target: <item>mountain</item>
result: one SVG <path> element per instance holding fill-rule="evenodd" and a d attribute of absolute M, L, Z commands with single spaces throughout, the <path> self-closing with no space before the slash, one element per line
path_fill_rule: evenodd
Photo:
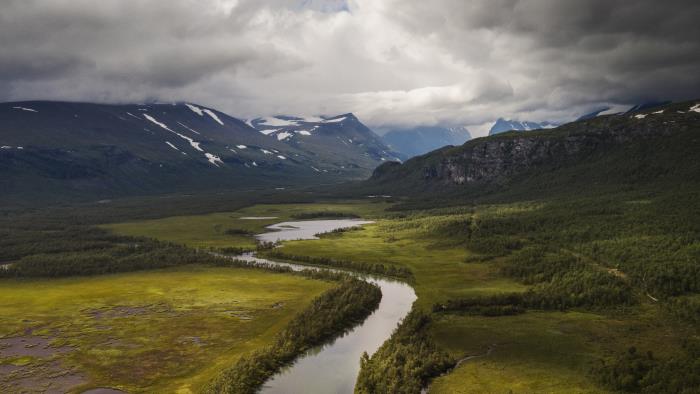
<path fill-rule="evenodd" d="M 545 121 L 540 123 L 535 122 L 525 121 L 507 120 L 500 117 L 494 124 L 489 131 L 489 135 L 493 135 L 509 131 L 528 131 L 533 130 L 553 128 L 558 126 L 557 124 L 550 122 Z"/>
<path fill-rule="evenodd" d="M 460 145 L 472 138 L 468 129 L 461 127 L 455 127 L 451 128 L 435 126 L 420 126 L 408 129 L 395 129 L 384 134 L 382 138 L 386 144 L 407 157 L 411 157 L 423 154 L 448 145 Z"/>
<path fill-rule="evenodd" d="M 539 188 L 543 194 L 560 185 L 573 183 L 587 190 L 594 186 L 609 185 L 620 188 L 625 185 L 664 181 L 670 188 L 681 180 L 700 180 L 700 101 L 666 105 L 647 110 L 614 116 L 605 116 L 570 123 L 551 130 L 542 130 L 525 133 L 510 133 L 474 139 L 459 147 L 445 148 L 409 160 L 404 163 L 387 163 L 377 168 L 370 180 L 365 183 L 366 190 L 376 194 L 386 194 L 449 191 L 464 193 L 500 189 L 517 190 L 518 185 L 528 185 L 530 190 Z"/>
<path fill-rule="evenodd" d="M 352 116 L 330 119 L 301 144 L 265 135 L 238 119 L 211 108 L 189 103 L 165 104 L 131 104 L 115 105 L 67 102 L 32 101 L 0 103 L 0 201 L 48 197 L 58 200 L 104 198 L 127 195 L 156 194 L 169 192 L 267 187 L 316 183 L 366 177 L 380 162 L 385 146 Z M 331 144 L 344 148 L 331 150 Z"/>
<path fill-rule="evenodd" d="M 373 169 L 383 161 L 399 160 L 399 154 L 393 151 L 370 129 L 351 113 L 327 117 L 308 116 L 304 117 L 283 115 L 254 119 L 246 123 L 268 138 L 307 153 L 324 162 L 329 162 L 340 168 L 366 168 Z"/>

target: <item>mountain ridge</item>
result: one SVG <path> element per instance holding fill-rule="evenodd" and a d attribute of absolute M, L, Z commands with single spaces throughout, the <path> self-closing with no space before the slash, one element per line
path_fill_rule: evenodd
<path fill-rule="evenodd" d="M 587 177 L 603 183 L 617 178 L 622 184 L 635 178 L 669 176 L 686 171 L 696 175 L 698 158 L 692 147 L 698 148 L 697 133 L 700 129 L 700 105 L 696 100 L 640 111 L 629 114 L 600 116 L 592 119 L 570 123 L 551 130 L 539 130 L 526 133 L 512 132 L 474 139 L 459 147 L 446 148 L 409 160 L 402 164 L 392 163 L 379 166 L 365 184 L 378 193 L 392 193 L 398 190 L 460 190 L 496 187 L 507 187 L 517 180 L 536 175 L 543 184 L 548 184 L 546 169 L 571 168 L 570 175 L 581 179 Z M 678 152 L 678 158 L 671 160 L 657 159 L 670 151 L 658 148 L 673 143 L 673 151 Z M 633 161 L 622 154 L 628 148 L 628 155 L 644 151 L 646 156 Z M 617 164 L 606 167 L 602 163 L 614 158 Z M 624 167 L 628 172 L 614 170 L 616 166 Z M 592 173 L 594 167 L 598 173 Z"/>
<path fill-rule="evenodd" d="M 109 104 L 57 101 L 19 101 L 0 104 L 0 187 L 3 191 L 0 199 L 13 201 L 43 197 L 59 200 L 68 199 L 88 199 L 184 191 L 238 189 L 246 187 L 279 187 L 364 178 L 382 161 L 378 156 L 363 155 L 361 149 L 350 149 L 340 142 L 333 153 L 329 154 L 313 144 L 295 145 L 264 135 L 240 119 L 206 106 L 190 103 Z M 342 127 L 329 127 L 339 136 L 345 131 Z"/>

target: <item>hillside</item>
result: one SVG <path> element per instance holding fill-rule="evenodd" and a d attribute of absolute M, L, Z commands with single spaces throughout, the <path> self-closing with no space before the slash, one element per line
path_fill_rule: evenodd
<path fill-rule="evenodd" d="M 277 116 L 253 119 L 247 123 L 263 134 L 274 140 L 280 141 L 296 149 L 306 152 L 319 160 L 332 162 L 343 168 L 373 168 L 385 161 L 397 160 L 400 155 L 392 150 L 370 129 L 366 126 L 353 114 L 348 113 L 340 115 L 327 117 L 306 117 L 279 115 Z"/>
<path fill-rule="evenodd" d="M 217 110 L 189 103 L 171 104 L 133 104 L 115 105 L 63 102 L 36 101 L 0 104 L 0 185 L 3 191 L 0 200 L 4 202 L 39 200 L 89 199 L 183 191 L 215 190 L 312 184 L 366 177 L 381 161 L 381 146 L 371 146 L 363 140 L 364 148 L 347 148 L 350 139 L 357 138 L 357 130 L 364 131 L 353 116 L 344 122 L 330 123 L 308 141 L 293 143 L 264 135 L 242 121 Z M 341 123 L 355 125 L 354 129 L 340 128 Z M 330 150 L 330 137 L 338 148 Z"/>
<path fill-rule="evenodd" d="M 700 138 L 700 108 L 695 101 L 657 107 L 629 114 L 602 116 L 592 119 L 570 123 L 555 129 L 533 131 L 526 133 L 513 132 L 472 140 L 459 147 L 442 149 L 407 161 L 403 164 L 389 163 L 379 166 L 366 184 L 370 190 L 388 194 L 438 190 L 462 193 L 481 193 L 492 190 L 518 189 L 518 185 L 526 185 L 529 190 L 540 188 L 544 190 L 572 184 L 589 185 L 622 185 L 666 181 L 671 182 L 675 179 L 697 180 L 700 173 Z"/>
<path fill-rule="evenodd" d="M 448 145 L 460 145 L 472 138 L 471 134 L 465 127 L 455 127 L 451 128 L 436 126 L 420 126 L 415 128 L 405 129 L 397 129 L 391 130 L 382 136 L 382 139 L 392 148 L 408 157 L 412 157 L 423 154 Z"/>

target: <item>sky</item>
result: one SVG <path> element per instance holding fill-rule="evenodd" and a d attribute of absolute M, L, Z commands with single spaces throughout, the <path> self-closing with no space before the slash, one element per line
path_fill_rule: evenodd
<path fill-rule="evenodd" d="M 535 121 L 566 121 L 604 106 L 626 106 L 649 101 L 694 99 L 700 97 L 700 1 L 668 0 L 246 0 L 3 0 L 0 16 L 0 101 L 39 99 L 107 102 L 184 101 L 202 104 L 244 119 L 273 114 L 330 115 L 352 112 L 371 127 L 380 130 L 426 125 L 467 126 L 474 135 L 484 135 L 497 117 Z"/>

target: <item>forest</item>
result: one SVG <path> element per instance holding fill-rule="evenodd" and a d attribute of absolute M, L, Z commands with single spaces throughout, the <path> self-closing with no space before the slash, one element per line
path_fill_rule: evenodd
<path fill-rule="evenodd" d="M 339 286 L 328 291 L 314 301 L 311 306 L 295 317 L 283 331 L 276 337 L 274 345 L 259 350 L 242 358 L 234 365 L 222 372 L 220 376 L 210 383 L 205 389 L 205 393 L 256 393 L 263 383 L 282 367 L 290 362 L 301 353 L 336 336 L 339 331 L 346 330 L 365 319 L 378 305 L 382 296 L 378 287 L 361 280 L 351 279 L 345 277 Z"/>

